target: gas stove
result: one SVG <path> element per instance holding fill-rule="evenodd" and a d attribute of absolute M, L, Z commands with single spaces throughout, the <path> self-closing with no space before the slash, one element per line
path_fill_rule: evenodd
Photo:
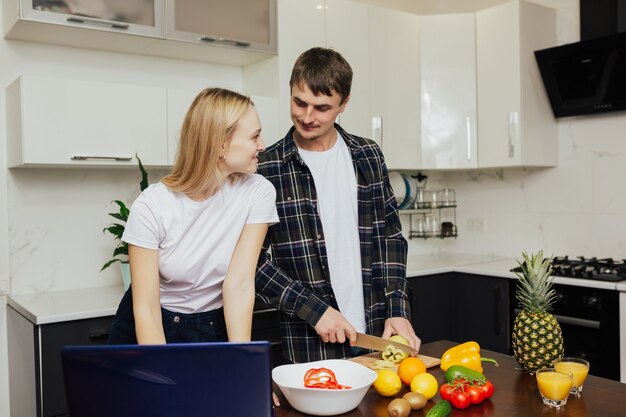
<path fill-rule="evenodd" d="M 552 271 L 552 275 L 556 276 L 574 278 L 614 282 L 626 280 L 626 259 L 616 260 L 609 258 L 605 258 L 599 259 L 595 257 L 590 258 L 578 257 L 571 259 L 567 256 L 555 257 L 551 259 Z M 512 268 L 512 272 L 521 272 L 521 267 Z"/>

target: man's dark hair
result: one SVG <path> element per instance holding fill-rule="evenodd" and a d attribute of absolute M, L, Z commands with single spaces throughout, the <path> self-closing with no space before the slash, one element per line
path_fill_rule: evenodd
<path fill-rule="evenodd" d="M 333 94 L 334 91 L 341 96 L 341 105 L 350 94 L 353 73 L 350 65 L 339 53 L 331 49 L 318 47 L 314 47 L 302 53 L 295 62 L 292 72 L 290 82 L 290 89 L 295 85 L 301 87 L 304 83 L 316 95 L 323 94 L 329 96 Z"/>

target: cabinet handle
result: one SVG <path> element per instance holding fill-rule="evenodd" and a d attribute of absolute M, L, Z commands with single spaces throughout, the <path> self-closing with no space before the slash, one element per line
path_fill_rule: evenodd
<path fill-rule="evenodd" d="M 87 24 L 98 25 L 108 26 L 115 29 L 121 29 L 125 30 L 129 29 L 129 24 L 117 22 L 102 21 L 100 20 L 81 17 L 70 16 L 66 20 L 73 23 Z"/>
<path fill-rule="evenodd" d="M 519 112 L 509 112 L 509 129 L 508 133 L 509 139 L 509 157 L 512 158 L 515 156 L 515 147 L 517 139 L 519 132 Z"/>
<path fill-rule="evenodd" d="M 71 157 L 71 160 L 102 160 L 123 161 L 131 161 L 133 157 L 119 156 L 92 156 L 76 155 Z"/>
<path fill-rule="evenodd" d="M 466 116 L 466 127 L 467 147 L 467 160 L 470 161 L 471 159 L 471 121 L 470 116 Z"/>
<path fill-rule="evenodd" d="M 494 321 L 495 327 L 494 331 L 495 335 L 501 335 L 501 318 L 499 312 L 500 308 L 501 292 L 501 286 L 496 286 L 494 290 Z"/>
<path fill-rule="evenodd" d="M 90 333 L 89 335 L 89 339 L 92 340 L 99 340 L 108 339 L 110 333 L 108 331 L 106 332 L 98 332 Z"/>
<path fill-rule="evenodd" d="M 379 144 L 380 147 L 383 148 L 383 141 L 382 120 L 382 116 L 373 116 L 372 119 L 372 139 Z"/>
<path fill-rule="evenodd" d="M 251 44 L 248 42 L 241 41 L 219 37 L 219 38 L 212 37 L 204 35 L 199 38 L 200 41 L 212 43 L 229 44 L 230 44 L 237 47 L 249 47 Z"/>

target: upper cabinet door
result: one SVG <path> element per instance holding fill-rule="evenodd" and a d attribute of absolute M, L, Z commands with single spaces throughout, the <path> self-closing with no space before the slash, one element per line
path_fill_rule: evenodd
<path fill-rule="evenodd" d="M 353 70 L 353 77 L 351 91 L 351 97 L 346 109 L 339 117 L 338 123 L 349 133 L 363 137 L 371 137 L 370 97 L 369 48 L 369 8 L 367 4 L 351 0 L 326 0 L 326 47 L 338 51 L 348 62 Z"/>
<path fill-rule="evenodd" d="M 420 30 L 421 124 L 422 169 L 444 169 L 473 168 L 477 167 L 476 84 L 476 70 L 475 19 L 474 14 L 451 14 L 447 15 L 426 15 L 420 17 Z"/>
<path fill-rule="evenodd" d="M 239 48 L 247 50 L 276 53 L 277 49 L 276 32 L 276 0 L 167 0 L 167 25 L 166 38 L 213 45 Z"/>
<path fill-rule="evenodd" d="M 73 26 L 106 31 L 159 37 L 163 37 L 163 0 L 58 0 L 54 1 L 46 0 L 19 0 L 21 4 L 21 19 L 41 22 Z"/>
<path fill-rule="evenodd" d="M 421 155 L 419 138 L 420 126 L 419 37 L 419 19 L 417 15 L 375 6 L 371 6 L 369 19 L 370 23 L 370 75 L 372 130 L 369 137 L 377 141 L 383 151 L 388 169 L 421 169 Z"/>
<path fill-rule="evenodd" d="M 484 168 L 515 166 L 556 166 L 558 159 L 558 126 L 551 110 L 534 56 L 534 51 L 556 45 L 556 10 L 525 1 L 513 1 L 477 12 L 477 62 L 478 74 L 479 166 Z"/>
<path fill-rule="evenodd" d="M 278 58 L 271 64 L 277 64 L 279 100 L 278 105 L 278 128 L 280 133 L 277 139 L 282 138 L 293 125 L 290 116 L 290 90 L 289 83 L 294 64 L 299 55 L 312 47 L 322 47 L 326 45 L 325 24 L 325 7 L 324 0 L 279 0 L 279 18 L 278 25 L 279 33 Z M 276 70 L 269 70 L 268 74 L 275 74 Z"/>
<path fill-rule="evenodd" d="M 27 76 L 22 76 L 6 89 L 7 109 L 7 158 L 9 167 L 24 166 L 136 166 L 135 153 L 146 166 L 167 166 L 165 88 Z"/>

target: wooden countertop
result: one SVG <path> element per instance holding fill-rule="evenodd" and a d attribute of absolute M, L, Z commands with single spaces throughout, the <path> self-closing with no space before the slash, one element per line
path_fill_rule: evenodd
<path fill-rule="evenodd" d="M 449 416 L 480 417 L 510 417 L 514 416 L 525 417 L 553 416 L 570 417 L 621 417 L 625 416 L 624 405 L 624 398 L 626 398 L 626 384 L 589 375 L 584 385 L 584 389 L 580 397 L 570 396 L 565 407 L 559 410 L 543 405 L 534 376 L 515 369 L 517 364 L 513 357 L 482 349 L 482 355 L 496 359 L 501 364 L 498 368 L 485 364 L 485 375 L 494 383 L 495 392 L 492 398 L 479 405 L 474 405 L 465 410 L 454 409 Z M 341 415 L 347 417 L 388 417 L 387 406 L 392 398 L 381 397 L 371 387 L 359 407 L 352 411 Z M 457 344 L 449 341 L 439 341 L 423 345 L 419 352 L 426 355 L 440 357 L 446 349 Z M 277 389 L 282 404 L 276 411 L 276 417 L 293 417 L 306 416 L 293 409 Z M 423 411 L 413 411 L 409 417 L 423 417 L 439 398 L 438 394 Z M 429 369 L 441 385 L 443 379 L 443 373 L 439 367 Z M 397 397 L 401 397 L 409 389 L 405 387 Z"/>

